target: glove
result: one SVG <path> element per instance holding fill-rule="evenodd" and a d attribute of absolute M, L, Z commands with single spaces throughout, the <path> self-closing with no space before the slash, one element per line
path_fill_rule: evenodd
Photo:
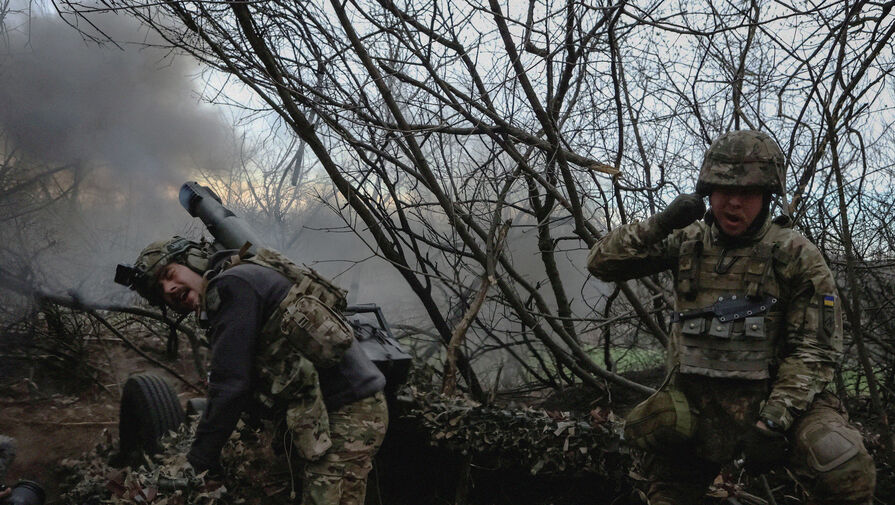
<path fill-rule="evenodd" d="M 187 455 L 187 460 L 195 473 L 194 475 L 198 475 L 206 471 L 205 479 L 208 480 L 222 481 L 224 478 L 224 472 L 223 468 L 218 461 L 208 461 L 198 455 L 191 450 Z"/>
<path fill-rule="evenodd" d="M 669 233 L 675 229 L 680 229 L 685 227 L 702 217 L 706 211 L 706 207 L 702 195 L 695 194 L 683 194 L 676 197 L 665 209 L 654 216 L 656 222 L 662 230 Z"/>
<path fill-rule="evenodd" d="M 789 454 L 789 444 L 786 438 L 782 433 L 761 428 L 753 425 L 746 433 L 741 441 L 742 452 L 744 460 L 744 467 L 750 472 L 756 474 L 763 474 L 776 466 L 786 462 Z"/>

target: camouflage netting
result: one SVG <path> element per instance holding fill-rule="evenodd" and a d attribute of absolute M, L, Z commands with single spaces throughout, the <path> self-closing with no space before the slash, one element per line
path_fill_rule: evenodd
<path fill-rule="evenodd" d="M 161 439 L 162 452 L 152 456 L 143 456 L 142 464 L 116 469 L 108 463 L 116 457 L 118 441 L 113 441 L 111 434 L 91 452 L 79 458 L 64 460 L 59 471 L 66 476 L 60 502 L 84 505 L 104 503 L 124 504 L 182 505 L 187 504 L 278 504 L 295 503 L 290 499 L 291 485 L 284 459 L 273 454 L 268 441 L 263 440 L 259 432 L 248 427 L 241 422 L 222 452 L 221 460 L 226 474 L 226 485 L 208 479 L 204 473 L 195 476 L 185 457 L 190 446 L 197 423 L 197 417 L 179 427 L 178 432 L 172 432 Z M 278 467 L 273 461 L 282 462 L 282 468 Z"/>
<path fill-rule="evenodd" d="M 411 387 L 412 403 L 403 418 L 420 425 L 431 445 L 469 456 L 473 462 L 495 468 L 524 469 L 532 474 L 577 476 L 594 473 L 605 477 L 621 477 L 626 471 L 629 461 L 627 451 L 620 447 L 619 436 L 621 421 L 609 411 L 599 407 L 587 413 L 573 415 L 569 412 L 546 411 L 529 407 L 514 409 L 485 406 L 464 398 L 450 398 Z"/>
<path fill-rule="evenodd" d="M 624 480 L 629 466 L 628 452 L 619 447 L 617 418 L 610 412 L 600 408 L 579 415 L 531 408 L 502 408 L 481 405 L 464 398 L 450 398 L 409 386 L 393 408 L 392 431 L 413 430 L 417 444 L 426 443 L 440 451 L 466 458 L 469 463 L 495 469 L 518 471 L 539 476 L 590 477 L 598 476 L 603 480 Z M 166 505 L 195 504 L 275 504 L 296 503 L 290 496 L 294 488 L 285 456 L 273 454 L 268 434 L 271 430 L 257 431 L 241 423 L 222 453 L 221 461 L 225 471 L 225 485 L 208 481 L 204 475 L 193 475 L 185 459 L 196 423 L 195 418 L 161 440 L 162 453 L 143 457 L 142 464 L 116 469 L 108 464 L 118 450 L 111 434 L 91 452 L 77 459 L 64 461 L 60 470 L 66 477 L 61 502 L 77 504 L 145 504 Z M 394 434 L 403 444 L 408 440 L 403 433 Z M 297 463 L 293 462 L 292 469 L 298 477 Z M 388 460 L 377 462 L 387 466 Z"/>

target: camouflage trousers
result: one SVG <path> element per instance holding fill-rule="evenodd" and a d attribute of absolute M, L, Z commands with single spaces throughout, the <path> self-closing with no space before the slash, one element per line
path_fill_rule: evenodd
<path fill-rule="evenodd" d="M 708 487 L 720 471 L 722 464 L 737 459 L 742 434 L 746 433 L 756 422 L 762 401 L 767 397 L 767 385 L 762 381 L 746 381 L 730 379 L 683 378 L 679 375 L 675 384 L 686 396 L 697 421 L 696 434 L 684 450 L 671 454 L 650 454 L 643 459 L 643 468 L 650 482 L 647 494 L 651 505 L 688 505 L 699 504 Z M 798 418 L 787 434 L 791 447 L 789 461 L 781 461 L 807 490 L 815 504 L 871 504 L 876 480 L 875 464 L 863 444 L 860 432 L 849 423 L 840 401 L 832 393 L 825 392 L 817 396 L 809 409 Z"/>
<path fill-rule="evenodd" d="M 372 396 L 344 406 L 337 410 L 329 412 L 329 431 L 333 446 L 319 459 L 306 464 L 303 470 L 302 493 L 302 505 L 363 505 L 365 497 L 367 477 L 373 466 L 373 459 L 385 436 L 388 424 L 388 412 L 384 394 L 379 392 Z"/>

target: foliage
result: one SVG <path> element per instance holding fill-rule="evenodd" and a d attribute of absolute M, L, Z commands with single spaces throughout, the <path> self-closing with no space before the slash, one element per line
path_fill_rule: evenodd
<path fill-rule="evenodd" d="M 289 479 L 271 479 L 271 462 L 274 458 L 269 448 L 260 443 L 257 431 L 241 423 L 222 453 L 222 464 L 228 476 L 225 486 L 219 481 L 213 481 L 203 472 L 197 476 L 186 460 L 186 455 L 192 442 L 198 418 L 194 417 L 160 440 L 161 452 L 119 469 L 111 466 L 110 461 L 118 461 L 117 442 L 108 437 L 91 452 L 76 459 L 64 460 L 59 471 L 67 476 L 62 501 L 66 503 L 97 503 L 175 505 L 196 504 L 263 503 L 280 504 L 292 503 L 288 490 Z M 276 484 L 272 487 L 267 485 L 271 482 Z"/>
<path fill-rule="evenodd" d="M 501 469 L 523 470 L 539 476 L 559 475 L 616 482 L 624 480 L 630 462 L 626 450 L 619 447 L 617 418 L 608 410 L 599 408 L 589 413 L 551 412 L 530 408 L 503 408 L 482 406 L 470 400 L 430 393 L 431 384 L 421 388 L 408 388 L 403 398 L 410 403 L 400 408 L 400 423 L 412 425 L 415 431 L 425 433 L 431 445 L 439 448 L 449 455 L 468 458 L 470 463 Z M 289 468 L 284 456 L 273 454 L 268 435 L 241 422 L 224 449 L 221 461 L 226 476 L 224 484 L 209 481 L 207 475 L 195 475 L 185 460 L 197 423 L 195 417 L 161 439 L 162 452 L 136 461 L 121 469 L 114 468 L 109 462 L 123 463 L 110 434 L 92 451 L 79 458 L 63 461 L 59 472 L 66 476 L 62 501 L 68 503 L 154 504 L 158 505 L 254 503 L 273 504 L 292 503 L 291 491 L 300 484 L 290 479 L 290 471 L 298 472 L 299 461 Z"/>
<path fill-rule="evenodd" d="M 414 405 L 408 409 L 407 417 L 417 423 L 426 434 L 431 445 L 469 456 L 473 463 L 494 468 L 523 468 L 534 474 L 554 474 L 573 475 L 594 474 L 604 477 L 620 477 L 629 463 L 626 450 L 621 449 L 618 437 L 621 421 L 607 409 L 599 408 L 585 414 L 555 411 L 551 412 L 529 407 L 509 408 L 482 405 L 468 399 L 444 396 L 424 388 L 413 387 L 410 391 Z"/>

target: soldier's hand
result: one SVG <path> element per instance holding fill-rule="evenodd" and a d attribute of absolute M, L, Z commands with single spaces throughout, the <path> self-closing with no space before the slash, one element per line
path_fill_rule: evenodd
<path fill-rule="evenodd" d="M 706 207 L 701 195 L 693 193 L 694 194 L 683 194 L 678 196 L 662 211 L 656 214 L 655 218 L 658 225 L 665 231 L 669 232 L 675 229 L 680 229 L 685 227 L 702 217 L 706 211 Z"/>
<path fill-rule="evenodd" d="M 750 428 L 741 441 L 742 450 L 745 468 L 752 473 L 759 474 L 765 473 L 774 467 L 785 463 L 789 454 L 789 443 L 784 434 L 755 425 Z"/>

